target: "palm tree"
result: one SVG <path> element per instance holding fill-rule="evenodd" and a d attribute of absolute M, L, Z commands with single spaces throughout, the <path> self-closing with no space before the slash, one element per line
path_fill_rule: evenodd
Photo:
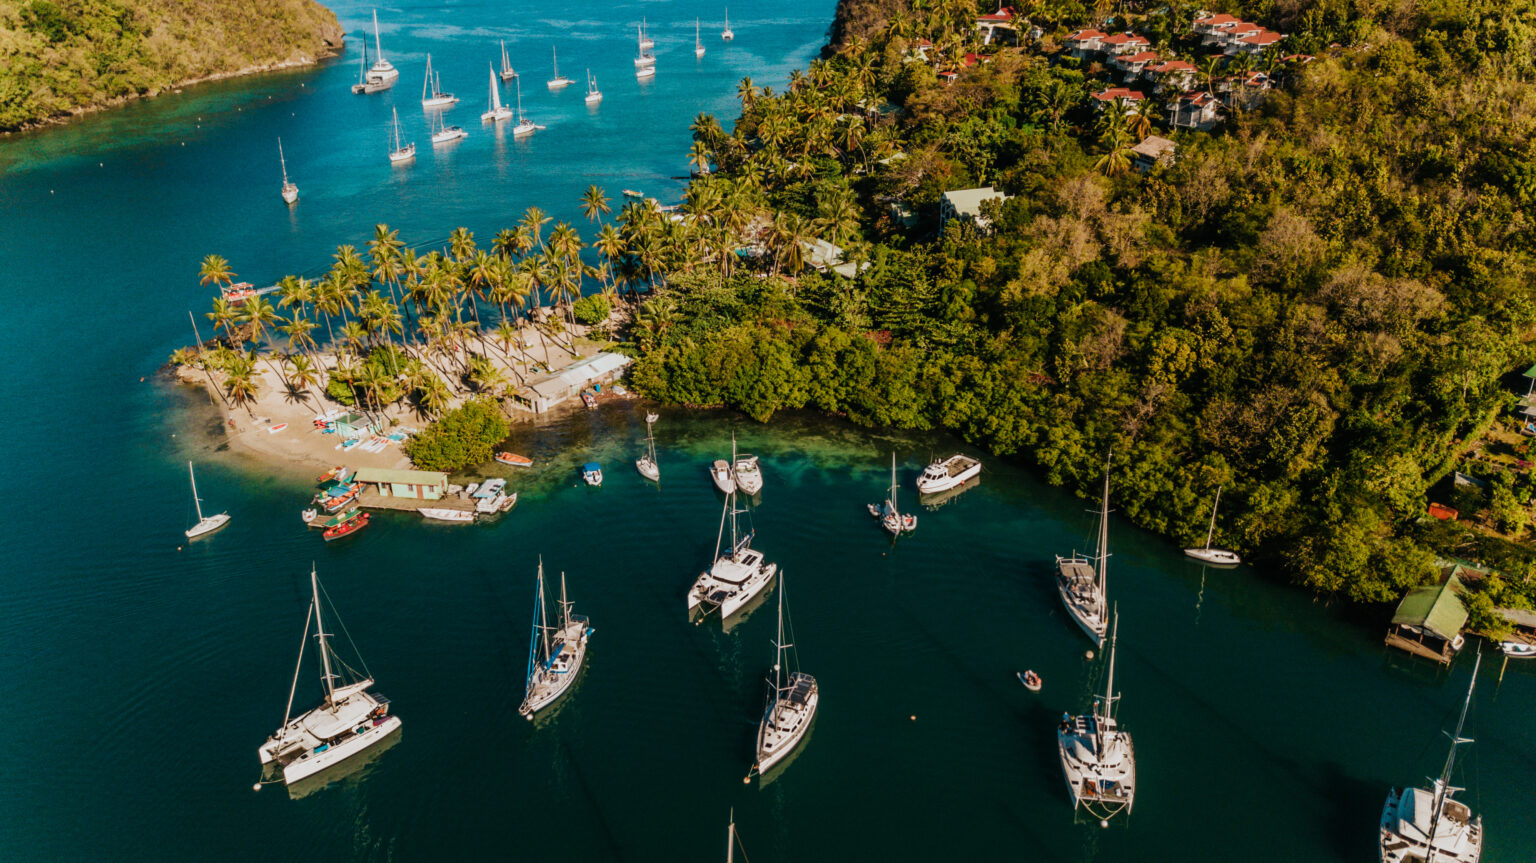
<path fill-rule="evenodd" d="M 475 253 L 476 247 L 473 237 L 473 233 L 464 227 L 458 227 L 451 232 L 449 240 L 452 257 L 461 264 L 471 259 Z"/>
<path fill-rule="evenodd" d="M 607 269 L 611 272 L 615 271 L 618 263 L 625 253 L 625 242 L 619 231 L 611 224 L 604 224 L 600 230 L 593 244 L 605 260 Z"/>
<path fill-rule="evenodd" d="M 696 141 L 691 145 L 689 160 L 698 174 L 706 175 L 710 173 L 711 150 L 701 141 Z"/>
<path fill-rule="evenodd" d="M 200 266 L 200 285 L 216 284 L 226 289 L 232 282 L 236 275 L 225 258 L 215 254 L 208 254 L 203 260 Z"/>
<path fill-rule="evenodd" d="M 531 238 L 530 249 L 541 245 L 541 236 L 542 226 L 553 220 L 542 209 L 536 206 L 530 206 L 525 212 L 519 226 L 526 230 Z"/>
<path fill-rule="evenodd" d="M 225 381 L 225 389 L 231 400 L 247 409 L 248 414 L 254 417 L 249 404 L 256 399 L 259 393 L 259 384 L 256 377 L 254 360 L 242 353 L 234 353 L 224 365 Z"/>
<path fill-rule="evenodd" d="M 737 89 L 737 95 L 742 107 L 743 115 L 750 111 L 754 104 L 757 96 L 757 91 L 750 77 L 743 77 L 739 83 Z"/>
<path fill-rule="evenodd" d="M 504 260 L 510 261 L 513 256 L 520 253 L 519 237 L 518 232 L 512 229 L 502 229 L 496 235 L 492 242 L 492 252 Z"/>
<path fill-rule="evenodd" d="M 291 390 L 295 392 L 307 402 L 307 390 L 318 386 L 319 378 L 319 372 L 312 360 L 307 355 L 300 353 L 288 357 L 288 372 L 286 376 Z"/>
<path fill-rule="evenodd" d="M 228 300 L 221 296 L 214 298 L 211 311 L 205 314 L 206 318 L 213 322 L 215 335 L 222 327 L 231 340 L 237 344 L 234 328 L 237 317 L 237 310 Z"/>
<path fill-rule="evenodd" d="M 1099 139 L 1107 151 L 1095 163 L 1095 169 L 1106 176 L 1115 177 L 1126 173 L 1131 169 L 1130 150 L 1130 136 L 1124 128 L 1111 128 Z"/>
<path fill-rule="evenodd" d="M 1138 140 L 1146 138 L 1152 132 L 1152 127 L 1149 112 L 1150 108 L 1144 103 L 1138 103 L 1130 112 L 1126 119 L 1126 129 Z"/>
<path fill-rule="evenodd" d="M 1213 85 L 1221 68 L 1222 58 L 1219 54 L 1205 57 L 1200 63 L 1197 72 L 1199 80 L 1203 82 L 1208 96 L 1214 97 Z"/>
<path fill-rule="evenodd" d="M 611 210 L 609 199 L 601 188 L 595 184 L 588 186 L 583 194 L 581 206 L 585 216 L 595 222 L 599 222 L 602 215 L 609 214 Z"/>

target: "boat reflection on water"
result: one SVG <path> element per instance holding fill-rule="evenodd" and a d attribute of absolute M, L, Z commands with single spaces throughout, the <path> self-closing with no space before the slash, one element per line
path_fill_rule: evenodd
<path fill-rule="evenodd" d="M 937 493 L 920 493 L 917 498 L 920 505 L 929 510 L 935 510 L 953 500 L 958 496 L 975 487 L 981 483 L 981 476 L 976 476 L 955 487 Z"/>
<path fill-rule="evenodd" d="M 335 765 L 287 786 L 291 799 L 298 800 L 334 785 L 354 786 L 361 783 L 368 771 L 381 756 L 400 742 L 403 732 L 402 726 L 364 751 Z M 277 767 L 273 774 L 263 778 L 281 780 L 281 767 Z M 277 765 L 268 764 L 268 771 Z"/>

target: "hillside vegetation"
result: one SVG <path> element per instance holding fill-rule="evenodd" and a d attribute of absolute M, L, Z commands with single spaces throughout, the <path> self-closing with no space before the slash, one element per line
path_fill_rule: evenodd
<path fill-rule="evenodd" d="M 155 93 L 196 79 L 273 66 L 311 62 L 341 48 L 342 32 L 333 13 L 312 0 L 23 0 L 0 0 L 0 131 L 11 130 L 84 108 Z"/>

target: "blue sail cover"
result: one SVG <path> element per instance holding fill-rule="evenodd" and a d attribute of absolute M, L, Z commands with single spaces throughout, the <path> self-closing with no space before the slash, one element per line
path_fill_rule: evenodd
<path fill-rule="evenodd" d="M 589 462 L 584 465 L 583 472 L 594 472 L 600 470 L 600 464 L 595 462 Z"/>

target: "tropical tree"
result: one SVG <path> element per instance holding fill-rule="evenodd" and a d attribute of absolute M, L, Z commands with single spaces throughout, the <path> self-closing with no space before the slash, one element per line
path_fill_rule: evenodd
<path fill-rule="evenodd" d="M 214 284 L 227 288 L 232 282 L 236 274 L 226 259 L 216 254 L 210 254 L 205 256 L 200 266 L 200 284 L 205 285 Z"/>
<path fill-rule="evenodd" d="M 600 222 L 602 216 L 611 213 L 611 208 L 608 197 L 600 187 L 594 184 L 587 187 L 582 197 L 581 207 L 585 216 L 595 222 Z"/>

